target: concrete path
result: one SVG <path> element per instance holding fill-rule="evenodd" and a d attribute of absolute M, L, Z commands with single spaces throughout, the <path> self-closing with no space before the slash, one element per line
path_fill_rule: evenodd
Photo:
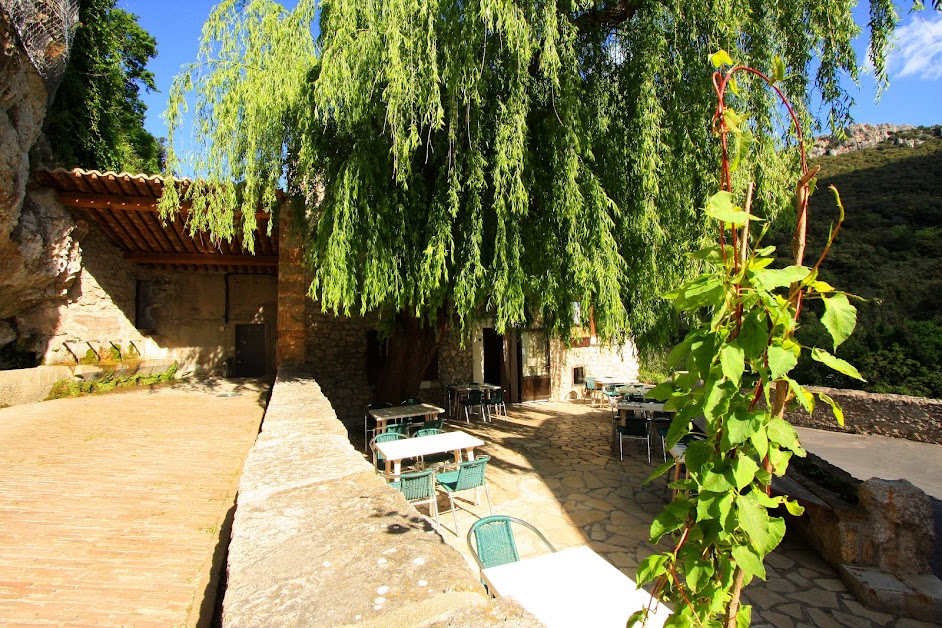
<path fill-rule="evenodd" d="M 558 549 L 587 544 L 632 579 L 639 562 L 652 553 L 669 549 L 665 543 L 657 549 L 648 542 L 651 523 L 672 497 L 663 478 L 646 485 L 644 481 L 662 459 L 659 439 L 652 443 L 652 461 L 649 465 L 644 442 L 626 441 L 624 462 L 611 449 L 610 411 L 590 408 L 580 403 L 541 403 L 512 406 L 508 418 L 496 418 L 493 423 L 449 421 L 446 429 L 460 429 L 479 436 L 487 444 L 474 452 L 491 456 L 486 472 L 495 514 L 515 515 L 537 526 Z M 928 624 L 868 610 L 857 601 L 840 580 L 834 569 L 801 543 L 788 537 L 766 560 L 768 581 L 755 580 L 744 591 L 745 602 L 753 605 L 753 628 L 854 627 L 886 626 L 912 628 Z M 473 521 L 489 513 L 483 494 L 479 504 L 459 498 L 458 521 L 461 533 L 456 533 L 447 498 L 438 499 L 444 540 L 464 555 L 471 569 L 477 569 L 466 544 L 466 532 Z M 518 545 L 524 557 L 544 550 L 537 540 L 524 537 Z"/>
<path fill-rule="evenodd" d="M 0 410 L 0 625 L 165 626 L 209 625 L 215 605 L 215 592 L 228 535 L 227 527 L 244 458 L 255 440 L 267 398 L 268 386 L 254 381 L 236 380 L 205 383 L 179 383 L 166 387 L 18 406 Z"/>
<path fill-rule="evenodd" d="M 800 427 L 796 427 L 803 447 L 833 465 L 846 471 L 856 478 L 865 481 L 874 477 L 891 480 L 906 479 L 936 499 L 942 499 L 942 445 L 923 443 L 902 439 L 854 434 Z"/>

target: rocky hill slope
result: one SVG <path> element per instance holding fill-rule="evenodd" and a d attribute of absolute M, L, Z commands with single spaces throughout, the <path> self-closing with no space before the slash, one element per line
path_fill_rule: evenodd
<path fill-rule="evenodd" d="M 879 124 L 875 125 L 863 123 L 851 125 L 845 129 L 844 138 L 833 135 L 821 136 L 815 139 L 810 157 L 815 158 L 823 156 L 834 156 L 857 150 L 876 147 L 882 144 L 893 146 L 913 148 L 922 144 L 928 139 L 934 137 L 942 137 L 942 126 L 937 125 L 933 127 L 916 127 L 909 125 Z"/>

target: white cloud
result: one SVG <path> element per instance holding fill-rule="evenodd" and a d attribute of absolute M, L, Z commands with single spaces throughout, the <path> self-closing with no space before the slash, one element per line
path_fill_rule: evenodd
<path fill-rule="evenodd" d="M 915 15 L 909 23 L 897 28 L 895 36 L 895 47 L 888 57 L 888 69 L 891 79 L 912 76 L 923 80 L 932 81 L 942 78 L 942 16 L 936 14 L 928 19 Z"/>

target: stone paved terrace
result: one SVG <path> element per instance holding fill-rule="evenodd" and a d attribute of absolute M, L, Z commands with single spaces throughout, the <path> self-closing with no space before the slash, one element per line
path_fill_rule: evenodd
<path fill-rule="evenodd" d="M 215 587 L 225 559 L 221 538 L 228 539 L 227 515 L 233 507 L 243 462 L 256 437 L 268 394 L 268 385 L 252 380 L 218 380 L 47 402 L 0 409 L 0 626 L 38 625 L 125 626 L 210 626 L 215 608 Z"/>
<path fill-rule="evenodd" d="M 650 524 L 671 497 L 663 478 L 643 486 L 643 482 L 662 459 L 659 439 L 652 445 L 652 465 L 647 462 L 644 441 L 626 441 L 624 462 L 610 448 L 610 411 L 591 408 L 581 402 L 518 404 L 509 408 L 509 418 L 498 417 L 490 424 L 473 417 L 470 426 L 462 420 L 449 420 L 445 429 L 462 429 L 480 437 L 488 444 L 475 452 L 492 457 L 486 472 L 496 514 L 514 515 L 536 525 L 558 549 L 586 543 L 633 579 L 637 564 L 654 551 L 648 541 Z M 905 628 L 931 625 L 866 609 L 850 594 L 833 569 L 799 541 L 788 537 L 767 560 L 768 582 L 756 580 L 745 589 L 746 602 L 753 605 L 753 626 L 784 628 L 807 626 L 830 627 L 892 626 Z M 466 545 L 467 528 L 477 518 L 488 514 L 483 492 L 479 506 L 460 498 L 459 518 L 460 536 L 455 535 L 447 498 L 440 497 L 442 533 L 446 541 L 464 555 L 470 567 L 477 569 Z"/>

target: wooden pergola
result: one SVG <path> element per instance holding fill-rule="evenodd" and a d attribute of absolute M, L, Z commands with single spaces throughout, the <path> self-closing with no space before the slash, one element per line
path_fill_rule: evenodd
<path fill-rule="evenodd" d="M 254 255 L 244 248 L 241 239 L 237 238 L 230 242 L 213 240 L 207 232 L 191 234 L 187 224 L 189 202 L 184 202 L 174 220 L 162 220 L 157 206 L 165 182 L 162 177 L 137 174 L 91 171 L 72 169 L 41 170 L 34 173 L 34 181 L 56 190 L 58 200 L 63 206 L 80 210 L 99 226 L 102 232 L 112 244 L 122 250 L 125 260 L 157 269 L 166 269 L 236 273 L 278 273 L 278 234 L 276 228 L 268 235 L 269 213 L 258 211 Z M 189 180 L 178 181 L 182 197 Z"/>

